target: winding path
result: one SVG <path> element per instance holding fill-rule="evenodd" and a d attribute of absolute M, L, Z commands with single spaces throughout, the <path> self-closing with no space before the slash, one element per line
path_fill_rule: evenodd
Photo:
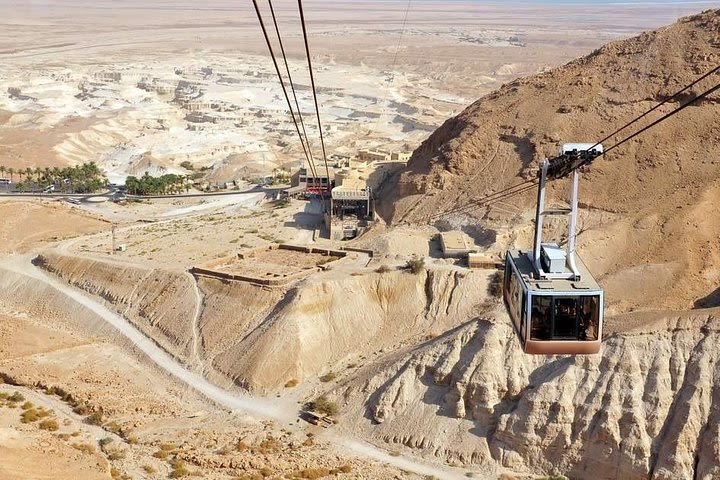
<path fill-rule="evenodd" d="M 199 286 L 195 278 L 191 273 L 186 273 L 192 283 L 195 297 L 195 311 L 191 320 L 192 336 L 192 358 L 198 371 L 202 371 L 203 363 L 200 354 L 201 338 L 202 338 L 199 326 L 200 319 L 203 310 L 204 298 Z"/>
<path fill-rule="evenodd" d="M 227 391 L 212 384 L 199 374 L 190 371 L 169 355 L 124 318 L 88 296 L 84 292 L 57 279 L 38 267 L 31 264 L 29 255 L 10 257 L 0 264 L 0 270 L 4 270 L 37 280 L 51 287 L 96 314 L 113 327 L 141 351 L 160 368 L 178 380 L 194 389 L 209 399 L 226 408 L 242 411 L 254 416 L 272 419 L 287 425 L 297 420 L 297 403 L 275 398 L 256 397 Z M 460 480 L 466 478 L 463 472 L 457 469 L 439 467 L 407 457 L 392 455 L 368 443 L 333 431 L 329 431 L 321 437 L 352 454 L 373 459 L 392 466 L 419 474 L 445 480 Z"/>
<path fill-rule="evenodd" d="M 40 281 L 60 292 L 75 302 L 94 312 L 130 341 L 154 363 L 163 370 L 183 383 L 190 386 L 208 398 L 227 408 L 244 411 L 250 414 L 265 418 L 270 418 L 286 423 L 296 420 L 296 407 L 293 403 L 283 407 L 277 399 L 272 400 L 247 396 L 229 392 L 214 385 L 201 376 L 188 370 L 132 325 L 125 319 L 98 302 L 90 298 L 83 292 L 54 278 L 39 268 L 24 262 L 13 261 L 3 264 L 3 269 Z"/>

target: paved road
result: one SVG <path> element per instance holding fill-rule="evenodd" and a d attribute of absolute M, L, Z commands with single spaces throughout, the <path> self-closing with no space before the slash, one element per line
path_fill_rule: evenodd
<path fill-rule="evenodd" d="M 257 185 L 250 189 L 246 190 L 234 190 L 208 193 L 202 192 L 168 195 L 150 195 L 146 196 L 138 195 L 128 195 L 116 188 L 112 188 L 102 192 L 86 194 L 53 193 L 31 192 L 24 193 L 11 190 L 11 186 L 4 185 L 0 185 L 0 197 L 28 198 L 63 199 L 75 204 L 86 203 L 93 203 L 90 198 L 105 198 L 109 201 L 125 199 L 163 199 L 194 198 L 203 198 L 234 195 L 240 195 L 250 193 L 264 192 L 267 197 L 274 198 L 283 190 L 288 187 L 264 187 Z"/>

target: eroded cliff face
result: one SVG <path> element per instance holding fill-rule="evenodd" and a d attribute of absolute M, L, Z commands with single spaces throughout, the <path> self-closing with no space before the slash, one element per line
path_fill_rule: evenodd
<path fill-rule="evenodd" d="M 335 393 L 347 402 L 345 422 L 374 440 L 405 445 L 427 454 L 465 463 L 498 464 L 516 471 L 553 473 L 588 479 L 713 479 L 720 478 L 720 391 L 717 343 L 720 338 L 720 308 L 666 317 L 622 333 L 611 334 L 604 344 L 601 356 L 545 357 L 524 355 L 509 322 L 500 309 L 494 319 L 476 319 L 425 345 L 389 358 L 383 364 L 368 368 Z"/>
<path fill-rule="evenodd" d="M 53 253 L 45 253 L 34 260 L 35 264 L 56 275 L 68 283 L 104 299 L 116 312 L 121 314 L 147 335 L 154 339 L 159 345 L 174 356 L 186 362 L 191 360 L 193 349 L 193 321 L 197 305 L 195 291 L 195 283 L 191 276 L 178 272 L 173 272 L 120 263 L 114 263 Z"/>
<path fill-rule="evenodd" d="M 448 270 L 433 270 L 416 275 L 402 271 L 375 273 L 305 283 L 287 292 L 267 318 L 244 338 L 216 358 L 213 365 L 228 375 L 241 375 L 246 387 L 253 389 L 272 389 L 282 386 L 290 379 L 303 380 L 333 369 L 340 363 L 386 349 L 390 351 L 408 345 L 414 345 L 457 325 L 478 309 L 486 297 L 486 274 Z"/>
<path fill-rule="evenodd" d="M 218 381 L 230 380 L 252 391 L 265 392 L 280 389 L 290 378 L 303 382 L 336 368 L 340 362 L 369 355 L 384 349 L 391 350 L 420 343 L 430 336 L 434 337 L 472 317 L 487 299 L 487 272 L 471 272 L 453 268 L 432 269 L 416 275 L 399 269 L 380 273 L 369 270 L 361 274 L 313 278 L 286 290 L 260 287 L 240 282 L 226 282 L 203 278 L 196 280 L 184 273 L 126 265 L 47 252 L 34 260 L 37 264 L 69 283 L 103 299 L 116 311 L 124 316 L 169 352 L 189 364 L 197 364 Z"/>
<path fill-rule="evenodd" d="M 202 360 L 219 381 L 231 380 L 255 391 L 278 391 L 287 380 L 312 381 L 322 374 L 362 358 L 363 368 L 345 373 L 331 394 L 344 404 L 341 426 L 371 440 L 401 446 L 454 463 L 484 465 L 518 472 L 558 474 L 590 479 L 720 479 L 720 308 L 673 314 L 642 313 L 608 319 L 602 355 L 541 357 L 524 355 L 502 305 L 488 306 L 486 273 L 439 267 L 417 275 L 402 271 L 316 278 L 284 292 L 201 279 L 201 297 L 183 273 L 135 270 L 92 260 L 45 256 L 41 264 L 67 281 L 105 299 L 162 344 L 185 356 L 199 332 Z M 194 334 L 191 312 L 200 312 Z"/>

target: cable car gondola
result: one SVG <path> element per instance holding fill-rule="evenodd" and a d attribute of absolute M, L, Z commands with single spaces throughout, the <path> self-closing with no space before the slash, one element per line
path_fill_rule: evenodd
<path fill-rule="evenodd" d="M 525 353 L 534 354 L 597 354 L 601 347 L 604 301 L 603 291 L 580 259 L 576 257 L 575 247 L 579 178 L 579 166 L 603 152 L 602 145 L 582 144 L 564 144 L 560 156 L 550 161 L 543 161 L 540 168 L 533 251 L 510 251 L 506 253 L 503 295 L 507 309 L 519 336 Z M 570 209 L 545 210 L 545 189 L 548 178 L 559 178 L 572 173 L 572 189 L 570 197 Z M 543 218 L 552 215 L 568 216 L 568 236 L 565 250 L 555 243 L 542 243 Z"/>

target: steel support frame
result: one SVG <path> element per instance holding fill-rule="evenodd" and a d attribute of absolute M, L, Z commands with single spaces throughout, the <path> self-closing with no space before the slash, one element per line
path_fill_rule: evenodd
<path fill-rule="evenodd" d="M 545 207 L 547 176 L 549 161 L 544 159 L 540 166 L 538 190 L 536 210 L 534 240 L 533 250 L 531 260 L 538 278 L 551 279 L 563 279 L 580 280 L 581 276 L 576 263 L 576 249 L 577 219 L 580 173 L 578 169 L 573 170 L 570 197 L 570 209 L 568 223 L 568 237 L 566 245 L 566 264 L 570 271 L 569 273 L 552 274 L 544 271 L 541 260 L 542 237 L 543 221 L 546 214 Z"/>

